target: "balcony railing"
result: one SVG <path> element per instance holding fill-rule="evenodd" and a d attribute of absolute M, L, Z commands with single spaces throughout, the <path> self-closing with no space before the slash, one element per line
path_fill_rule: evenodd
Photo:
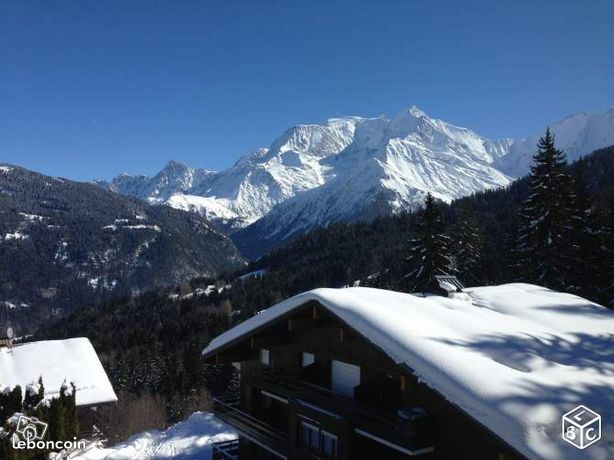
<path fill-rule="evenodd" d="M 273 370 L 267 373 L 262 383 L 263 387 L 271 392 L 303 405 L 322 408 L 351 422 L 358 431 L 368 433 L 403 447 L 410 451 L 418 451 L 431 448 L 433 439 L 429 418 L 425 415 L 414 420 L 399 416 L 397 412 L 380 410 L 376 407 L 364 404 L 354 399 L 344 397 L 328 389 L 315 384 L 297 379 L 295 374 Z"/>
<path fill-rule="evenodd" d="M 238 400 L 228 401 L 223 401 L 219 399 L 214 399 L 216 416 L 221 420 L 232 426 L 243 436 L 280 459 L 287 459 L 285 434 L 266 423 L 245 412 L 240 409 Z"/>
<path fill-rule="evenodd" d="M 219 442 L 211 444 L 212 450 L 212 460 L 239 460 L 239 440 L 235 438 L 235 440 Z"/>

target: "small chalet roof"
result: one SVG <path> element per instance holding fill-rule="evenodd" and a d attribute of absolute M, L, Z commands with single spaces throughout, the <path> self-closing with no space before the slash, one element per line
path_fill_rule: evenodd
<path fill-rule="evenodd" d="M 0 349 L 0 387 L 20 385 L 25 392 L 26 385 L 37 381 L 42 376 L 46 397 L 57 397 L 64 381 L 68 383 L 74 382 L 76 386 L 76 402 L 78 406 L 104 403 L 117 401 L 117 397 L 93 347 L 88 338 L 73 338 L 65 340 L 39 341 L 21 344 L 17 344 L 11 349 L 4 348 Z"/>
<path fill-rule="evenodd" d="M 497 286 L 468 288 L 456 298 L 433 296 L 420 297 L 409 294 L 369 288 L 317 289 L 300 294 L 271 307 L 215 338 L 203 352 L 206 357 L 214 355 L 309 301 L 315 301 L 383 351 L 399 365 L 406 366 L 423 382 L 441 394 L 529 458 L 567 459 L 614 458 L 614 354 L 614 312 L 582 298 L 527 284 L 508 284 Z M 602 440 L 584 450 L 576 449 L 561 439 L 561 416 L 581 404 L 602 415 Z"/>

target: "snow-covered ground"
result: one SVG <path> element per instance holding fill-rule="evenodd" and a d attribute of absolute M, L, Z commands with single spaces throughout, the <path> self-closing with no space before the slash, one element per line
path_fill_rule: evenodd
<path fill-rule="evenodd" d="M 112 447 L 104 448 L 96 447 L 81 455 L 71 459 L 73 460 L 160 460 L 164 459 L 187 460 L 207 460 L 211 458 L 212 449 L 211 444 L 236 439 L 237 435 L 229 426 L 221 422 L 210 413 L 196 412 L 187 419 L 174 425 L 162 432 L 155 430 L 147 431 L 133 436 L 126 441 Z"/>

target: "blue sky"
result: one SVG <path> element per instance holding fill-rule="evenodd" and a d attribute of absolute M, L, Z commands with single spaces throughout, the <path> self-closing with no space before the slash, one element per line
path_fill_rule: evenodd
<path fill-rule="evenodd" d="M 467 127 L 491 138 L 532 134 L 550 122 L 579 111 L 601 111 L 614 104 L 614 1 L 420 1 L 416 0 L 204 1 L 48 1 L 6 0 L 0 3 L 0 161 L 18 164 L 41 172 L 82 180 L 111 177 L 120 172 L 154 174 L 171 158 L 196 166 L 219 170 L 232 164 L 239 156 L 269 143 L 292 124 L 318 122 L 334 116 L 392 114 L 413 103 L 431 115 Z"/>

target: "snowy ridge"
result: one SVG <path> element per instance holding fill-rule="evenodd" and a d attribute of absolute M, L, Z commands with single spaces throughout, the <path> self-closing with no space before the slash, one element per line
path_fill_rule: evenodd
<path fill-rule="evenodd" d="M 103 181 L 94 181 L 104 188 L 124 194 L 136 196 L 145 200 L 151 204 L 163 204 L 171 197 L 176 194 L 183 193 L 198 185 L 205 180 L 216 173 L 198 168 L 191 168 L 175 161 L 171 160 L 157 175 L 151 178 L 141 175 L 135 176 L 131 176 L 125 173 L 118 176 L 110 183 Z"/>
<path fill-rule="evenodd" d="M 216 173 L 191 168 L 172 161 L 154 177 L 120 175 L 109 184 L 98 183 L 118 192 L 137 196 L 155 204 L 164 203 L 176 208 L 197 212 L 212 220 L 228 224 L 233 229 L 244 227 L 267 215 L 275 206 L 305 194 L 305 205 L 300 200 L 288 205 L 295 210 L 289 219 L 305 221 L 295 229 L 295 232 L 333 221 L 365 217 L 373 214 L 373 206 L 383 207 L 375 213 L 395 212 L 416 207 L 428 190 L 447 201 L 474 191 L 507 184 L 511 179 L 488 165 L 505 154 L 506 141 L 492 142 L 466 129 L 430 118 L 418 108 L 412 107 L 390 119 L 383 117 L 372 119 L 356 117 L 334 118 L 322 124 L 299 125 L 289 129 L 266 149 L 259 149 L 241 158 L 229 169 Z M 359 203 L 366 200 L 366 207 Z"/>
<path fill-rule="evenodd" d="M 426 384 L 436 390 L 526 456 L 533 459 L 599 459 L 614 458 L 614 444 L 602 440 L 584 451 L 571 447 L 560 437 L 561 416 L 582 403 L 602 414 L 614 414 L 614 400 L 610 397 L 614 383 L 614 362 L 610 345 L 614 342 L 614 314 L 605 308 L 579 297 L 528 284 L 509 284 L 465 289 L 471 299 L 433 296 L 422 298 L 408 294 L 369 288 L 317 289 L 300 294 L 271 307 L 215 338 L 202 353 L 209 357 L 239 339 L 248 337 L 251 331 L 314 299 L 378 347 L 397 363 L 406 365 Z M 602 419 L 602 438 L 611 440 L 614 435 L 614 420 L 607 416 Z"/>
<path fill-rule="evenodd" d="M 249 235 L 272 240 L 285 239 L 331 222 L 367 219 L 379 215 L 414 209 L 421 204 L 427 191 L 445 202 L 485 189 L 506 186 L 512 179 L 527 174 L 541 130 L 531 138 L 515 140 L 509 138 L 492 141 L 470 130 L 430 117 L 414 105 L 391 117 L 366 118 L 352 117 L 330 119 L 321 124 L 298 125 L 287 130 L 266 149 L 258 149 L 244 156 L 228 169 L 218 172 L 191 168 L 172 161 L 154 177 L 120 175 L 111 182 L 99 184 L 118 192 L 136 196 L 154 204 L 164 204 L 199 213 L 233 231 L 250 226 Z M 599 148 L 614 144 L 614 107 L 603 113 L 579 113 L 552 125 L 559 147 L 565 150 L 570 161 Z"/>
<path fill-rule="evenodd" d="M 320 161 L 341 151 L 352 141 L 355 124 L 361 119 L 354 117 L 338 119 L 332 119 L 321 125 L 298 125 L 288 130 L 267 149 L 259 149 L 241 158 L 229 169 L 215 173 L 204 170 L 190 168 L 173 161 L 154 177 L 120 175 L 110 183 L 97 182 L 102 186 L 123 194 L 133 195 L 154 204 L 164 203 L 182 209 L 192 210 L 215 220 L 230 221 L 233 228 L 243 227 L 255 221 L 267 213 L 274 205 L 302 192 L 322 185 L 330 177 L 331 169 Z"/>

